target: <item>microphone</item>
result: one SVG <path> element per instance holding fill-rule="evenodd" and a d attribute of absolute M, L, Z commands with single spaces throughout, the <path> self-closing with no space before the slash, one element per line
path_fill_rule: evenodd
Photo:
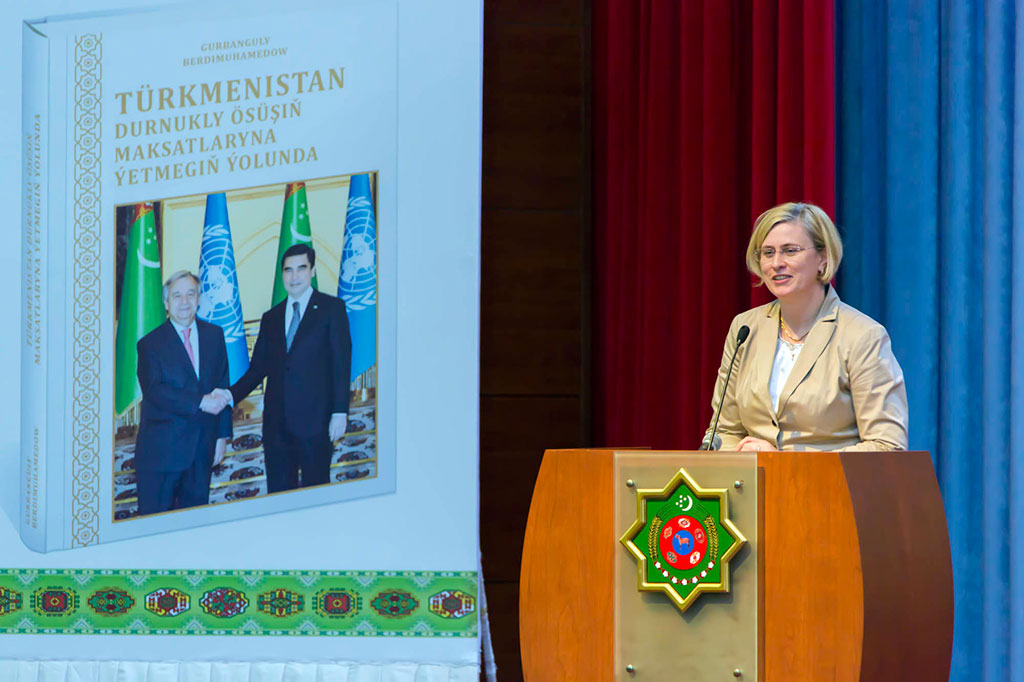
<path fill-rule="evenodd" d="M 707 434 L 702 441 L 701 446 L 699 449 L 708 451 L 721 449 L 722 444 L 722 438 L 718 435 L 714 435 L 713 440 L 711 434 Z"/>
<path fill-rule="evenodd" d="M 731 359 L 725 383 L 719 405 L 714 418 L 711 434 L 702 441 L 700 450 L 718 450 L 721 446 L 721 438 L 716 435 L 717 428 L 720 416 L 725 400 L 728 384 L 731 377 L 731 372 L 737 355 L 740 348 L 749 336 L 750 328 L 746 325 L 742 325 L 738 331 L 737 336 L 737 345 Z"/>

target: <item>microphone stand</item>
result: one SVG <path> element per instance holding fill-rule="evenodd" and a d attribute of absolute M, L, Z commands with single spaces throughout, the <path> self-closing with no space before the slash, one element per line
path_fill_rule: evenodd
<path fill-rule="evenodd" d="M 731 373 L 739 350 L 748 337 L 750 330 L 747 325 L 743 325 L 738 331 L 737 336 L 737 345 L 733 352 L 722 394 L 714 419 L 711 434 L 702 441 L 701 450 L 709 451 L 713 449 L 717 449 L 721 447 L 721 440 L 720 437 L 716 448 L 715 439 L 720 415 L 724 404 L 728 386 L 731 377 Z"/>

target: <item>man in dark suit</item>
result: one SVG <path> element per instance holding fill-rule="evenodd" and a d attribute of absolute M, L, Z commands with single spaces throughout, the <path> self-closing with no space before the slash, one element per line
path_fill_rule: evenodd
<path fill-rule="evenodd" d="M 223 331 L 219 326 L 196 319 L 199 295 L 199 279 L 189 271 L 179 271 L 170 276 L 163 288 L 163 300 L 169 319 L 138 341 L 138 378 L 142 392 L 141 415 L 135 453 L 139 514 L 143 515 L 208 504 L 212 465 L 223 458 L 232 430 L 230 410 L 225 410 L 226 401 L 212 391 L 229 385 L 228 363 Z"/>
<path fill-rule="evenodd" d="M 307 244 L 295 244 L 284 252 L 281 263 L 284 286 L 288 297 L 262 316 L 249 370 L 231 387 L 231 404 L 238 404 L 266 377 L 263 410 L 263 439 L 268 489 L 270 493 L 293 489 L 299 486 L 306 487 L 328 483 L 333 443 L 345 434 L 348 413 L 351 347 L 347 313 L 343 300 L 312 289 L 311 283 L 314 275 L 315 251 Z"/>

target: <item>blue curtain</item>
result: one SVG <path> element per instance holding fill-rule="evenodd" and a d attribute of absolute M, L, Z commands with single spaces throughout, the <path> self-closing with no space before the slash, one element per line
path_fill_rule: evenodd
<path fill-rule="evenodd" d="M 847 251 L 838 288 L 843 299 L 885 324 L 905 373 L 911 410 L 910 445 L 932 453 L 944 498 L 953 553 L 956 620 L 951 680 L 1024 681 L 1024 3 L 953 0 L 838 0 L 838 219 Z"/>

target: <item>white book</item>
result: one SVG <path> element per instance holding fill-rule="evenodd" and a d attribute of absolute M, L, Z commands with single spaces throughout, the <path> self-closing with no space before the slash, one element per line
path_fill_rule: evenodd
<path fill-rule="evenodd" d="M 307 1 L 286 4 L 218 2 L 27 21 L 23 28 L 22 295 L 21 356 L 21 469 L 18 531 L 0 523 L 0 632 L 25 638 L 0 637 L 0 657 L 172 659 L 410 661 L 474 664 L 477 654 L 480 122 L 481 6 L 399 6 L 397 0 Z M 216 643 L 179 650 L 182 635 L 222 635 Z M 271 650 L 257 640 L 280 638 L 288 645 Z M 94 634 L 115 647 L 96 649 Z"/>
<path fill-rule="evenodd" d="M 394 279 L 397 115 L 396 20 L 394 5 L 362 1 L 340 9 L 285 13 L 255 10 L 246 18 L 222 11 L 162 10 L 37 21 L 24 26 L 24 260 L 22 537 L 32 550 L 47 551 L 394 491 L 395 483 L 394 355 L 378 359 L 377 336 L 394 334 Z M 281 280 L 281 253 L 292 243 L 314 247 L 313 287 L 332 298 L 317 298 L 304 316 L 295 351 L 267 352 L 245 396 L 216 416 L 200 411 L 201 397 L 215 388 L 229 388 L 244 376 L 262 330 L 266 349 L 285 337 L 260 328 L 263 315 L 288 296 Z M 198 275 L 198 318 L 218 325 L 226 342 L 197 360 L 196 383 L 179 381 L 187 356 L 163 341 L 146 344 L 150 359 L 139 351 L 142 338 L 168 322 L 161 283 L 183 269 Z M 346 336 L 326 353 L 309 335 L 327 309 L 346 312 L 334 336 Z M 303 444 L 295 435 L 315 428 L 323 435 L 316 461 L 302 468 Z M 346 414 L 346 434 L 328 443 L 329 416 Z M 301 379 L 279 371 L 283 357 L 306 371 Z M 231 374 L 221 377 L 221 354 L 228 357 Z M 186 405 L 168 406 L 165 388 Z M 226 439 L 222 460 L 212 436 Z M 393 279 L 377 278 L 378 261 Z"/>

